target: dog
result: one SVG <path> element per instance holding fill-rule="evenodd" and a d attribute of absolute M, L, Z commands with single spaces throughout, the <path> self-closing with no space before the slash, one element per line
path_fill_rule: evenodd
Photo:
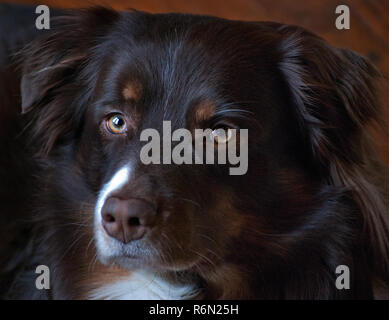
<path fill-rule="evenodd" d="M 335 47 L 301 27 L 268 22 L 241 22 L 208 16 L 184 14 L 151 14 L 137 11 L 119 12 L 102 7 L 70 11 L 52 20 L 52 30 L 30 37 L 2 68 L 0 80 L 2 93 L 1 108 L 1 217 L 7 241 L 1 250 L 1 295 L 8 299 L 371 299 L 384 297 L 389 281 L 389 170 L 378 155 L 369 133 L 370 127 L 384 125 L 376 87 L 382 77 L 369 60 L 354 52 Z M 162 133 L 163 121 L 170 121 L 172 129 L 210 129 L 214 139 L 216 130 L 247 129 L 248 166 L 246 174 L 230 175 L 228 164 L 146 164 L 141 161 L 141 132 L 150 128 Z M 35 285 L 38 265 L 47 266 L 50 271 L 50 289 L 39 291 Z M 339 267 L 349 270 L 349 283 L 345 289 L 338 287 Z M 225 141 L 218 140 L 213 151 L 224 148 Z"/>

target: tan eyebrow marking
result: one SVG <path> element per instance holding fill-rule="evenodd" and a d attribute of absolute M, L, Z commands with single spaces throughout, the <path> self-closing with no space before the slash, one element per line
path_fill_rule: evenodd
<path fill-rule="evenodd" d="M 207 100 L 199 103 L 196 107 L 194 117 L 195 115 L 195 120 L 196 122 L 200 122 L 208 120 L 215 114 L 216 110 L 216 104 L 209 100 Z"/>
<path fill-rule="evenodd" d="M 142 88 L 141 84 L 135 81 L 131 81 L 126 85 L 122 91 L 122 94 L 125 100 L 129 100 L 138 101 L 141 97 L 142 92 Z"/>

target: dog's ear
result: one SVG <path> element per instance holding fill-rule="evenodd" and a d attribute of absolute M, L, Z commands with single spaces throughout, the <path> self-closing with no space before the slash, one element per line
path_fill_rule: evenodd
<path fill-rule="evenodd" d="M 346 161 L 350 159 L 354 160 L 359 156 L 360 152 L 356 145 L 368 124 L 379 119 L 380 109 L 377 99 L 376 84 L 379 74 L 375 67 L 361 55 L 351 51 L 335 48 L 322 39 L 298 27 L 284 26 L 279 30 L 285 36 L 281 43 L 281 60 L 280 67 L 285 77 L 297 110 L 297 115 L 304 133 L 308 133 L 307 138 L 313 154 L 316 159 L 325 163 L 333 157 L 341 158 Z"/>
<path fill-rule="evenodd" d="M 371 245 L 376 268 L 389 278 L 389 217 L 388 213 L 389 197 L 386 185 L 389 180 L 389 172 L 378 156 L 368 130 L 371 125 L 383 124 L 382 114 L 377 91 L 377 82 L 382 76 L 366 58 L 352 51 L 332 47 L 324 40 L 298 27 L 283 26 L 279 28 L 282 39 L 280 47 L 282 59 L 280 67 L 289 88 L 298 120 L 312 157 L 318 167 L 323 168 L 323 174 L 328 183 L 350 191 L 360 208 L 366 233 Z"/>
<path fill-rule="evenodd" d="M 75 118 L 74 104 L 77 99 L 74 95 L 78 88 L 78 92 L 82 91 L 82 85 L 80 80 L 93 49 L 99 43 L 99 39 L 107 33 L 110 27 L 118 17 L 119 13 L 115 11 L 100 7 L 96 7 L 88 10 L 69 11 L 66 15 L 53 19 L 51 24 L 53 31 L 36 39 L 25 47 L 19 55 L 22 67 L 21 90 L 21 98 L 22 114 L 32 114 L 33 122 L 32 136 L 39 137 L 42 152 L 47 154 L 60 136 L 70 130 Z M 86 97 L 81 97 L 84 101 Z"/>

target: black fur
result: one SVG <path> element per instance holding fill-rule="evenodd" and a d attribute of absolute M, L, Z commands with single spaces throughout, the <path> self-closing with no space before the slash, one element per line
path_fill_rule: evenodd
<path fill-rule="evenodd" d="M 368 126 L 380 121 L 381 113 L 375 87 L 380 75 L 370 62 L 358 54 L 331 46 L 320 38 L 300 28 L 275 23 L 231 21 L 212 17 L 177 14 L 154 15 L 135 11 L 120 13 L 101 7 L 72 13 L 53 22 L 54 32 L 40 36 L 26 46 L 15 63 L 3 69 L 0 80 L 2 114 L 0 138 L 6 151 L 0 158 L 2 219 L 15 227 L 12 237 L 2 249 L 1 290 L 4 297 L 29 299 L 36 298 L 74 299 L 87 297 L 94 259 L 93 232 L 93 212 L 99 191 L 125 160 L 136 161 L 133 183 L 124 192 L 154 200 L 162 210 L 168 210 L 170 224 L 150 238 L 150 244 L 162 258 L 155 257 L 144 262 L 160 272 L 197 282 L 203 298 L 263 299 L 371 299 L 376 282 L 388 283 L 389 258 L 388 169 L 380 161 L 368 136 Z M 224 166 L 143 165 L 139 163 L 139 131 L 145 128 L 161 128 L 162 120 L 172 120 L 175 128 L 199 128 L 215 126 L 215 119 L 197 120 L 190 114 L 197 104 L 210 101 L 222 116 L 216 120 L 249 130 L 249 172 L 242 176 L 229 176 Z M 108 102 L 122 111 L 137 115 L 136 129 L 125 139 L 112 139 L 100 134 L 99 125 Z M 52 271 L 51 290 L 42 292 L 35 289 L 35 267 L 40 264 L 48 265 Z M 143 87 L 140 100 L 127 104 L 121 100 L 121 91 L 128 81 L 134 81 Z M 335 286 L 337 265 L 348 265 L 351 271 L 351 290 L 338 290 Z M 190 251 L 185 236 L 193 233 L 198 245 L 195 252 Z M 193 266 L 196 255 L 204 257 Z M 162 232 L 169 239 L 161 244 Z"/>

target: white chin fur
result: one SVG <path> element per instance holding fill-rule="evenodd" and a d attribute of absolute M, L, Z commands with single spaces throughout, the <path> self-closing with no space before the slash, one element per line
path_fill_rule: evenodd
<path fill-rule="evenodd" d="M 169 300 L 190 299 L 196 297 L 198 293 L 194 285 L 173 284 L 157 276 L 153 272 L 137 271 L 133 271 L 130 275 L 114 282 L 106 284 L 92 291 L 88 296 L 89 299 L 104 299 L 127 300 L 146 300 L 150 299 L 163 300 Z M 96 248 L 101 262 L 108 261 L 113 257 L 122 252 L 122 245 L 116 240 L 108 236 L 102 226 L 101 221 L 101 210 L 106 200 L 113 192 L 118 190 L 124 186 L 129 181 L 131 170 L 129 166 L 125 166 L 118 170 L 113 176 L 108 183 L 105 184 L 99 194 L 94 214 Z"/>

